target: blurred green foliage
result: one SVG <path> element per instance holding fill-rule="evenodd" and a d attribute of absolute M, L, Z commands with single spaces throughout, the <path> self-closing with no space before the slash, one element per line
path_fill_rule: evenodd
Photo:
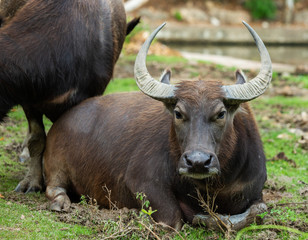
<path fill-rule="evenodd" d="M 276 16 L 277 7 L 276 6 L 275 1 L 271 0 L 246 0 L 244 4 L 246 8 L 250 11 L 253 18 L 257 20 L 260 19 L 274 19 Z"/>
<path fill-rule="evenodd" d="M 174 18 L 178 21 L 183 21 L 183 18 L 180 12 L 178 11 L 177 10 L 174 14 Z"/>

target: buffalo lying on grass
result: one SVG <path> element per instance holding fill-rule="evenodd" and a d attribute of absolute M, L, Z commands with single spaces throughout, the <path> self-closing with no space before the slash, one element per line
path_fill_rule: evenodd
<path fill-rule="evenodd" d="M 204 210 L 200 205 L 200 198 L 207 202 L 208 197 L 215 197 L 216 213 L 232 215 L 230 219 L 237 228 L 249 223 L 257 213 L 263 210 L 265 206 L 262 202 L 262 190 L 266 177 L 265 156 L 256 123 L 247 102 L 263 94 L 270 84 L 272 71 L 270 57 L 262 41 L 252 28 L 245 24 L 252 35 L 260 52 L 262 65 L 259 74 L 248 83 L 240 71 L 236 73 L 238 84 L 227 86 L 218 81 L 182 81 L 174 85 L 170 84 L 171 71 L 165 71 L 159 82 L 153 79 L 146 69 L 146 57 L 149 46 L 162 26 L 153 33 L 141 48 L 135 63 L 135 77 L 138 85 L 142 92 L 115 94 L 89 99 L 64 114 L 52 127 L 48 134 L 46 150 L 44 154 L 44 170 L 47 184 L 46 195 L 52 201 L 51 209 L 59 211 L 68 209 L 71 203 L 68 195 L 72 193 L 87 195 L 94 199 L 103 207 L 109 207 L 107 187 L 111 192 L 111 199 L 118 207 L 139 208 L 140 204 L 136 198 L 136 192 L 142 192 L 147 196 L 152 208 L 158 210 L 152 216 L 157 221 L 179 229 L 184 221 L 191 222 L 203 221 L 211 225 L 211 219 L 204 215 Z"/>

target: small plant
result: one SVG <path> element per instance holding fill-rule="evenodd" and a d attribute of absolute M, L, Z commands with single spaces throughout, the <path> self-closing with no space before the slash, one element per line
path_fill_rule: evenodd
<path fill-rule="evenodd" d="M 85 206 L 88 204 L 87 201 L 87 197 L 85 195 L 81 195 L 80 199 L 80 203 L 79 201 L 80 205 Z"/>
<path fill-rule="evenodd" d="M 256 215 L 258 216 L 262 219 L 266 218 L 264 217 L 268 215 L 268 214 L 267 210 L 266 212 L 264 212 L 260 214 Z"/>
<path fill-rule="evenodd" d="M 287 207 L 283 208 L 281 208 L 273 209 L 271 211 L 271 215 L 272 215 L 276 218 L 278 222 L 283 223 L 287 223 L 289 221 L 296 221 L 298 217 L 296 212 L 291 209 Z"/>
<path fill-rule="evenodd" d="M 152 210 L 152 208 L 151 208 L 149 200 L 146 200 L 146 195 L 143 193 L 136 193 L 136 199 L 139 199 L 141 202 L 141 215 L 142 213 L 144 214 L 151 217 L 151 215 L 157 211 L 158 210 Z"/>
<path fill-rule="evenodd" d="M 253 18 L 258 20 L 259 19 L 274 19 L 276 15 L 276 12 L 277 8 L 274 1 L 272 0 L 248 0 L 246 1 L 245 2 L 245 6 L 251 13 Z"/>

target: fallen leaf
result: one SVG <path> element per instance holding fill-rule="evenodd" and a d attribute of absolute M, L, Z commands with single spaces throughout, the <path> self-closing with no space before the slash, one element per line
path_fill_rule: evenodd
<path fill-rule="evenodd" d="M 1 136 L 0 141 L 3 141 L 4 139 L 4 137 L 2 137 Z"/>
<path fill-rule="evenodd" d="M 22 214 L 20 218 L 21 220 L 25 219 L 25 216 L 23 215 Z"/>
<path fill-rule="evenodd" d="M 1 193 L 0 196 L 0 198 L 4 199 L 4 197 Z"/>
<path fill-rule="evenodd" d="M 287 162 L 290 163 L 291 166 L 295 168 L 297 167 L 296 162 L 294 160 L 290 159 L 286 156 L 284 152 L 279 152 L 277 155 L 267 161 L 275 161 L 282 160 Z"/>
<path fill-rule="evenodd" d="M 66 231 L 70 229 L 66 227 L 65 227 L 63 228 L 61 228 L 60 231 Z"/>
<path fill-rule="evenodd" d="M 300 195 L 305 197 L 308 196 L 308 187 L 306 187 L 301 189 L 300 188 L 300 192 L 299 190 Z"/>
<path fill-rule="evenodd" d="M 299 144 L 302 149 L 304 149 L 308 150 L 308 135 L 305 135 L 301 136 L 301 137 L 298 141 Z"/>
<path fill-rule="evenodd" d="M 286 133 L 281 133 L 283 134 L 280 134 L 276 137 L 279 139 L 289 140 L 292 139 L 292 136 Z"/>

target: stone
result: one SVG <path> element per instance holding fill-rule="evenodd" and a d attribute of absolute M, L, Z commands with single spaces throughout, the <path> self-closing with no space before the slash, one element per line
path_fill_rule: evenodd
<path fill-rule="evenodd" d="M 158 10 L 153 9 L 155 8 L 141 8 L 138 12 L 139 15 L 145 17 L 142 17 L 142 20 L 146 20 L 146 19 L 150 21 L 161 21 L 165 19 L 166 20 L 170 17 L 169 13 L 164 11 Z"/>
<path fill-rule="evenodd" d="M 181 8 L 173 9 L 172 11 L 174 16 L 177 11 L 180 14 L 183 20 L 189 23 L 202 23 L 209 22 L 210 19 L 207 13 L 197 8 L 189 7 L 191 8 Z"/>
<path fill-rule="evenodd" d="M 240 10 L 232 11 L 232 10 L 215 7 L 211 7 L 211 9 L 209 12 L 211 16 L 217 18 L 220 22 L 222 24 L 241 24 L 243 20 L 244 21 L 249 22 L 251 21 L 251 17 L 249 13 L 248 12 L 244 10 Z"/>
<path fill-rule="evenodd" d="M 294 18 L 294 23 L 299 24 L 303 24 L 308 25 L 308 10 L 301 10 L 303 11 L 299 11 L 295 13 Z"/>

